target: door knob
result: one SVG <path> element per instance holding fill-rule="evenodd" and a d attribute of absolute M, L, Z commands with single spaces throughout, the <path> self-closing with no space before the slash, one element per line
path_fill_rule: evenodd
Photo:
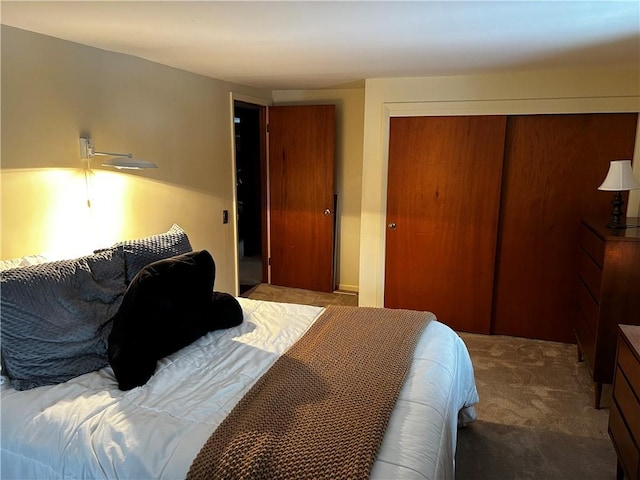
<path fill-rule="evenodd" d="M 390 224 L 389 222 L 388 228 L 392 230 L 395 230 L 396 228 L 396 223 L 392 222 Z"/>
<path fill-rule="evenodd" d="M 332 213 L 330 209 L 325 209 L 323 213 L 324 213 L 325 216 L 329 216 Z"/>

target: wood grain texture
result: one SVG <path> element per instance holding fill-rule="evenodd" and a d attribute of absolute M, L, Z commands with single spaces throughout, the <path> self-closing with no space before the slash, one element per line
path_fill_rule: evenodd
<path fill-rule="evenodd" d="M 580 227 L 576 286 L 577 290 L 575 308 L 574 325 L 579 357 L 586 360 L 596 386 L 594 402 L 596 408 L 600 408 L 602 383 L 611 383 L 614 375 L 614 361 L 619 323 L 630 324 L 640 324 L 640 228 L 614 229 L 606 229 L 607 217 L 583 220 Z M 630 224 L 637 224 L 640 219 L 629 219 Z"/>
<path fill-rule="evenodd" d="M 387 223 L 396 223 L 396 230 L 386 229 L 385 307 L 429 310 L 436 314 L 439 320 L 457 330 L 489 334 L 504 136 L 506 121 L 505 116 L 461 117 L 404 117 L 391 119 L 387 205 Z"/>
<path fill-rule="evenodd" d="M 598 215 L 606 218 L 611 210 L 611 193 L 596 190 L 607 173 L 610 159 L 632 159 L 635 137 L 637 114 L 578 114 L 574 115 L 526 115 L 509 117 L 505 147 L 505 161 L 498 243 L 498 259 L 494 305 L 493 333 L 567 342 L 573 342 L 572 308 L 575 302 L 580 220 L 585 216 Z"/>
<path fill-rule="evenodd" d="M 640 419 L 640 403 L 638 399 L 640 395 L 640 326 L 621 325 L 619 331 L 619 337 L 617 350 L 615 375 L 612 394 L 613 402 L 610 415 L 608 432 L 615 448 L 618 457 L 616 478 L 620 479 L 625 478 L 636 480 L 640 479 Z"/>
<path fill-rule="evenodd" d="M 279 106 L 269 108 L 269 149 L 271 264 L 271 280 L 272 284 L 326 292 L 333 291 L 334 207 L 335 105 L 315 105 L 311 106 Z M 325 209 L 331 210 L 331 214 L 324 215 Z"/>
<path fill-rule="evenodd" d="M 640 365 L 640 326 L 630 325 L 620 325 L 619 329 L 623 332 L 626 339 L 634 353 Z M 638 381 L 640 382 L 640 377 Z"/>
<path fill-rule="evenodd" d="M 611 383 L 614 373 L 615 355 L 618 331 L 618 324 L 640 325 L 640 229 L 612 230 L 603 227 L 607 216 L 597 220 L 591 219 L 584 221 L 596 235 L 604 240 L 604 258 L 599 293 L 597 297 L 599 305 L 597 328 L 595 332 L 595 350 L 594 363 L 592 364 L 594 381 L 599 382 Z M 640 218 L 636 218 L 631 220 L 636 225 Z"/>

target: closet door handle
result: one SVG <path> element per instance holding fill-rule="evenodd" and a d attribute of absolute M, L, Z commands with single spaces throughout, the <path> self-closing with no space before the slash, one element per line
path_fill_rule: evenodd
<path fill-rule="evenodd" d="M 396 223 L 392 222 L 388 224 L 388 228 L 391 230 L 395 230 L 397 226 L 396 227 Z"/>

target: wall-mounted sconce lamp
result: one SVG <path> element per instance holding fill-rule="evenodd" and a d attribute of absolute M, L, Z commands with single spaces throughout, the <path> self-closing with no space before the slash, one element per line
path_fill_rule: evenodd
<path fill-rule="evenodd" d="M 609 170 L 605 179 L 598 189 L 604 191 L 614 191 L 614 196 L 611 202 L 613 208 L 611 216 L 611 220 L 607 225 L 608 228 L 627 228 L 626 222 L 622 218 L 622 207 L 624 203 L 621 192 L 640 188 L 640 184 L 636 179 L 633 174 L 630 160 L 615 160 L 610 162 Z"/>
<path fill-rule="evenodd" d="M 138 159 L 134 159 L 132 153 L 123 153 L 101 152 L 95 150 L 91 138 L 85 137 L 80 137 L 80 153 L 81 159 L 90 159 L 96 156 L 101 156 L 116 157 L 103 161 L 102 166 L 112 167 L 118 169 L 138 169 L 157 168 L 157 164 L 147 161 Z"/>

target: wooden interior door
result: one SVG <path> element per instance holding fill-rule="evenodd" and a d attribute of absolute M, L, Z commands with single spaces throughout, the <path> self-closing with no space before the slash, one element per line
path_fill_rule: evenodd
<path fill-rule="evenodd" d="M 638 114 L 572 114 L 568 115 L 530 115 L 509 117 L 505 147 L 505 164 L 498 249 L 499 253 L 495 292 L 493 333 L 567 342 L 574 342 L 572 318 L 576 284 L 579 224 L 582 218 L 600 215 L 606 220 L 611 212 L 611 193 L 596 190 L 607 174 L 610 159 L 632 159 Z"/>
<path fill-rule="evenodd" d="M 490 324 L 504 139 L 506 120 L 505 116 L 450 116 L 446 117 L 404 117 L 391 119 L 390 127 L 385 268 L 385 307 L 433 311 L 440 321 L 457 330 L 489 334 Z"/>
<path fill-rule="evenodd" d="M 334 291 L 334 227 L 335 223 L 334 200 L 335 114 L 335 105 L 315 105 L 311 106 L 278 106 L 269 108 L 269 150 L 270 236 L 270 263 L 272 284 L 327 292 Z"/>

